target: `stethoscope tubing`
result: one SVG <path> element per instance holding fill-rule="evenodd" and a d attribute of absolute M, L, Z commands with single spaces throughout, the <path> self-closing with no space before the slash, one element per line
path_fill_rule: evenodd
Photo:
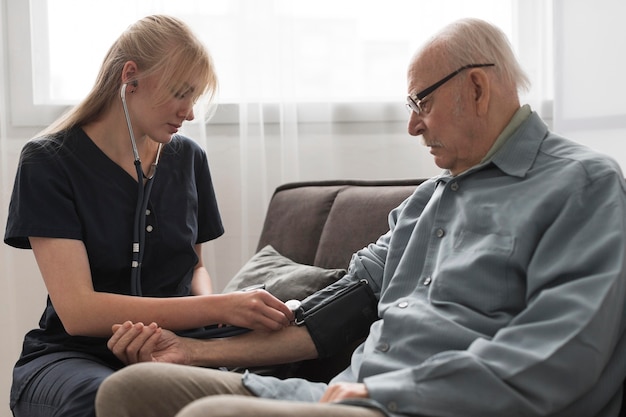
<path fill-rule="evenodd" d="M 143 172 L 140 161 L 136 160 L 135 165 L 138 175 L 138 186 L 136 207 L 134 216 L 133 235 L 131 273 L 131 295 L 142 296 L 141 281 L 141 265 L 144 253 L 145 229 L 145 215 L 146 211 L 142 207 L 147 206 L 152 183 L 151 179 L 147 180 L 145 188 L 143 182 Z"/>
<path fill-rule="evenodd" d="M 134 217 L 131 270 L 131 295 L 142 296 L 141 275 L 141 269 L 144 253 L 145 236 L 147 209 L 155 175 L 161 152 L 162 144 L 159 144 L 155 161 L 152 165 L 148 176 L 144 175 L 140 158 L 138 152 L 126 100 L 126 90 L 127 84 L 125 83 L 121 86 L 120 94 L 124 112 L 133 150 L 134 158 L 134 163 L 137 173 L 137 178 L 138 186 L 136 207 Z"/>

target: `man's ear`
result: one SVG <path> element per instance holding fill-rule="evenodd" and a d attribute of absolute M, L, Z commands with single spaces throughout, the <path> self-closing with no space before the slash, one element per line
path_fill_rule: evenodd
<path fill-rule="evenodd" d="M 477 115 L 486 115 L 489 106 L 490 96 L 490 88 L 491 86 L 489 78 L 484 70 L 478 68 L 471 70 L 469 75 L 471 84 L 471 96 L 474 102 Z"/>

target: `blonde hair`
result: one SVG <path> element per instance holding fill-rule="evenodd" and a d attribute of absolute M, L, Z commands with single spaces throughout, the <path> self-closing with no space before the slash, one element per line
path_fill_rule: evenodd
<path fill-rule="evenodd" d="M 517 90 L 528 90 L 530 86 L 530 81 L 518 62 L 514 54 L 508 39 L 502 30 L 495 26 L 482 20 L 473 18 L 466 18 L 454 22 L 447 26 L 431 39 L 430 44 L 444 45 L 442 49 L 445 56 L 445 62 L 450 65 L 449 71 L 453 71 L 467 64 L 482 64 L 491 63 L 495 64 L 494 70 L 497 76 L 506 84 L 512 85 Z"/>
<path fill-rule="evenodd" d="M 158 89 L 157 105 L 178 92 L 188 90 L 190 80 L 197 84 L 193 93 L 194 99 L 204 95 L 211 101 L 217 89 L 217 80 L 211 56 L 204 46 L 185 23 L 176 18 L 163 15 L 152 15 L 139 20 L 122 33 L 109 50 L 105 57 L 93 88 L 84 100 L 58 119 L 40 134 L 48 135 L 95 121 L 105 111 L 110 108 L 114 101 L 120 99 L 120 88 L 122 84 L 122 71 L 126 62 L 132 61 L 137 64 L 141 78 L 157 73 L 161 74 Z M 135 82 L 138 78 L 129 81 Z"/>

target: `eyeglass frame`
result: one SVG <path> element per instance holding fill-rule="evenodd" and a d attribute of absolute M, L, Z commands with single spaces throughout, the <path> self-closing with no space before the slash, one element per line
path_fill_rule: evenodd
<path fill-rule="evenodd" d="M 422 111 L 421 104 L 422 100 L 455 76 L 461 72 L 467 69 L 485 67 L 495 66 L 494 62 L 486 64 L 469 64 L 460 68 L 421 91 L 417 93 L 408 95 L 406 104 L 407 108 L 410 112 L 414 112 L 419 115 Z"/>

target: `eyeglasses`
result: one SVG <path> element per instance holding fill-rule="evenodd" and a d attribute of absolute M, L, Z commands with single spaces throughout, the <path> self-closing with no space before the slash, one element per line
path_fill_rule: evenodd
<path fill-rule="evenodd" d="M 423 113 L 427 113 L 422 106 L 422 102 L 424 98 L 434 92 L 438 88 L 458 74 L 464 70 L 472 68 L 495 66 L 495 64 L 492 63 L 488 64 L 472 64 L 466 65 L 453 72 L 437 82 L 423 90 L 417 93 L 408 95 L 406 105 L 408 113 L 414 112 L 418 114 Z"/>

